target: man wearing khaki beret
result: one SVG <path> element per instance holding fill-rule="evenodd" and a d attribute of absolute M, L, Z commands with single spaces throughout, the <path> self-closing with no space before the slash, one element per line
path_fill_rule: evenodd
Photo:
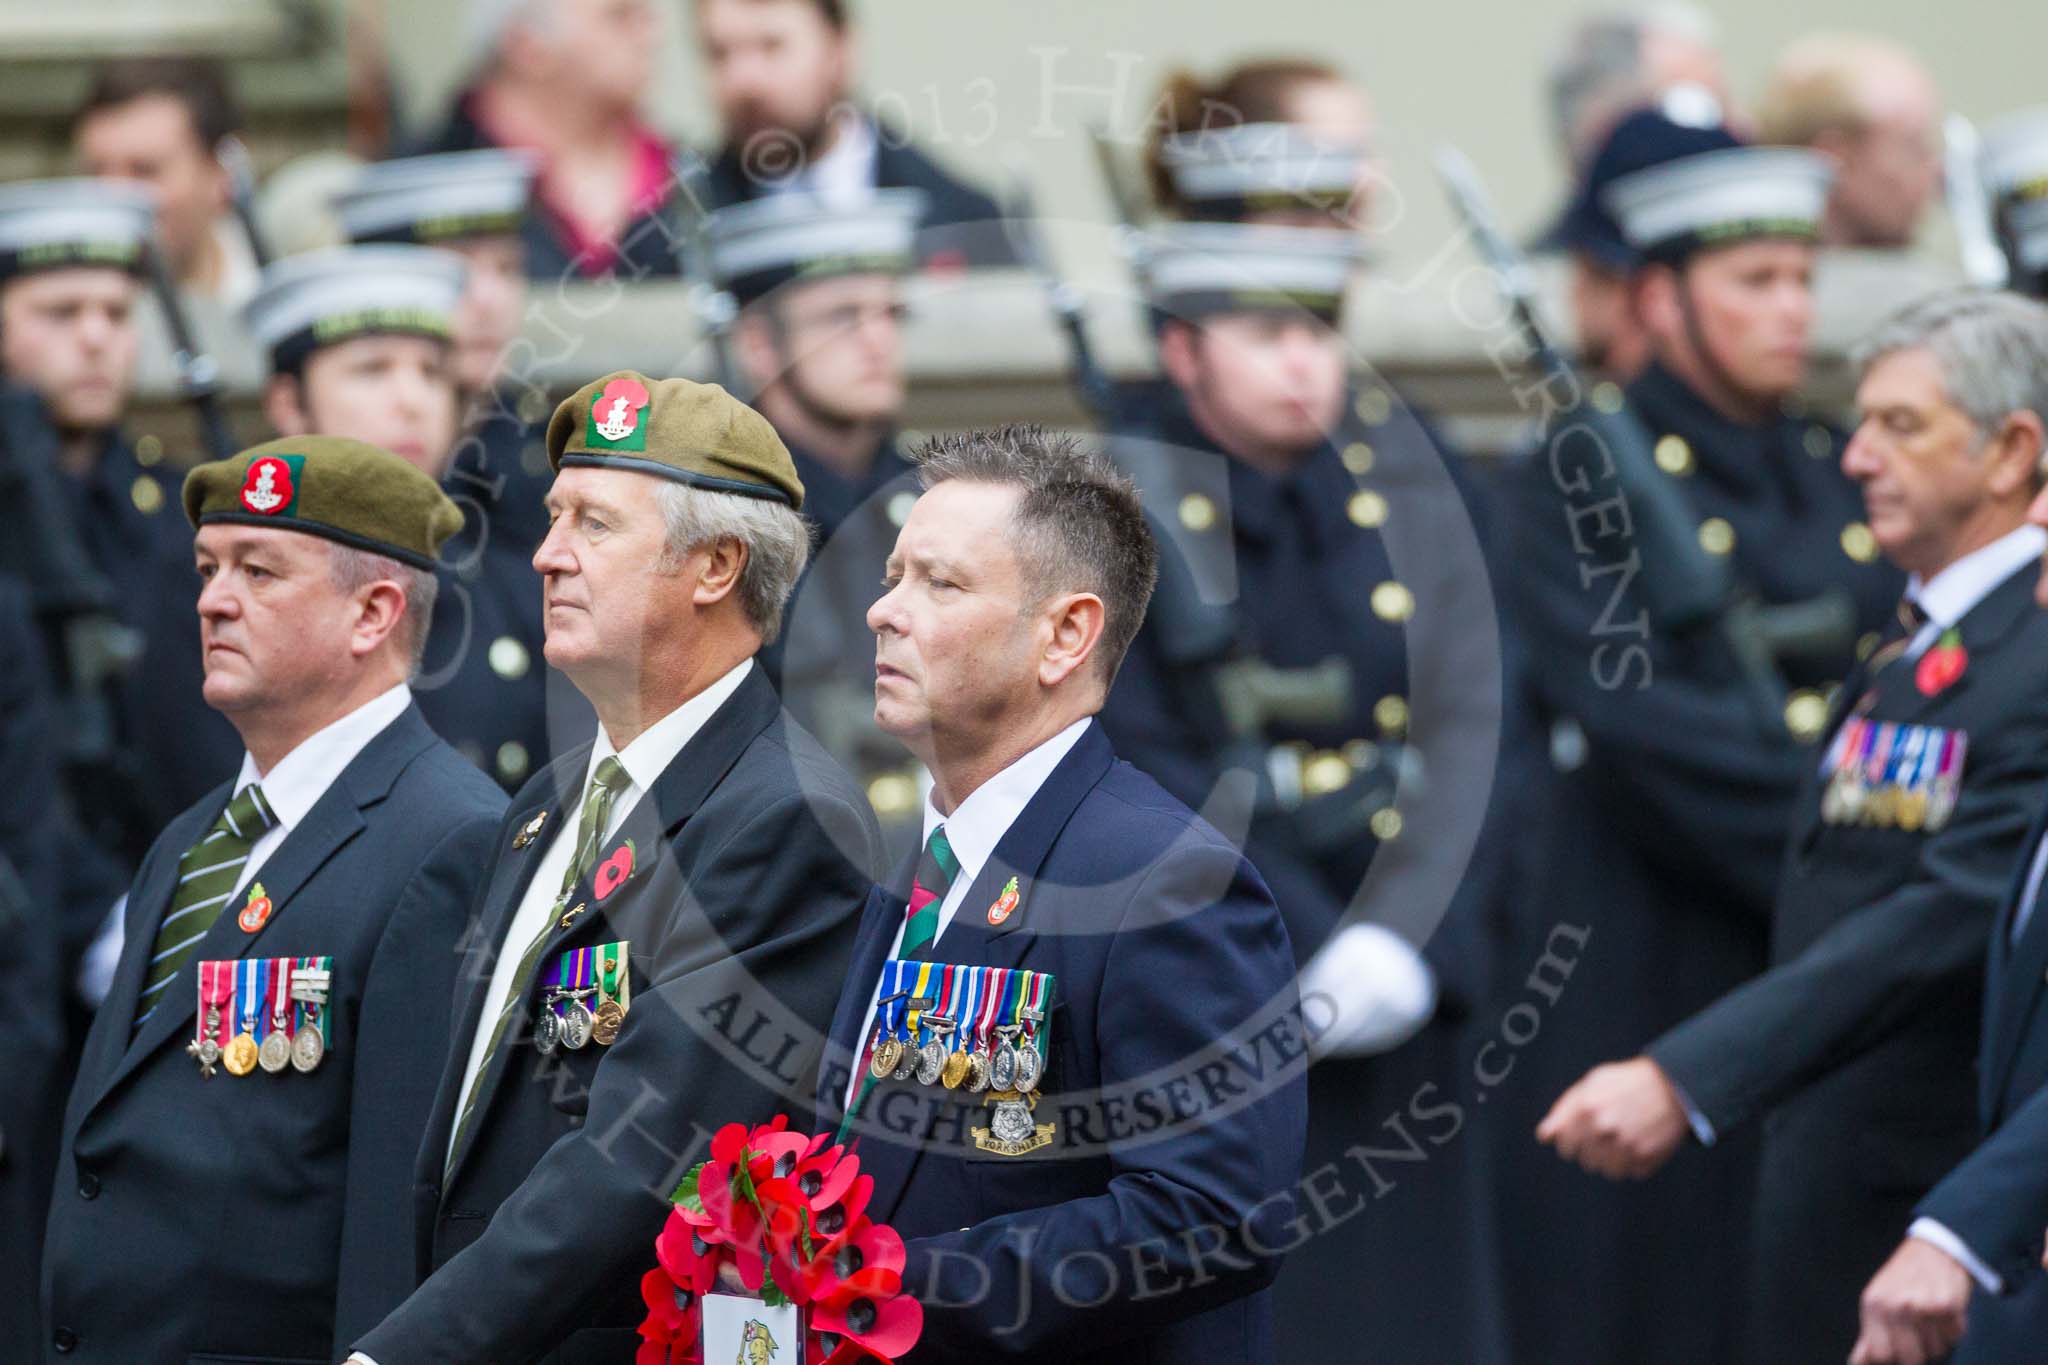
<path fill-rule="evenodd" d="M 545 581 L 546 659 L 591 700 L 600 724 L 594 743 L 560 757 L 514 797 L 473 922 L 448 1054 L 416 1176 L 417 1258 L 425 1283 L 387 1319 L 351 1342 L 356 1358 L 384 1365 L 458 1361 L 632 1362 L 639 1344 L 640 1282 L 675 1185 L 701 1159 L 717 1126 L 791 1112 L 799 1125 L 880 843 L 872 815 L 854 784 L 785 713 L 753 656 L 774 635 L 809 548 L 799 477 L 768 422 L 717 387 L 626 372 L 592 381 L 555 410 L 546 441 L 557 475 L 547 499 L 552 525 L 534 560 Z"/>
<path fill-rule="evenodd" d="M 245 745 L 239 772 L 171 822 L 146 855 L 128 897 L 121 962 L 91 1030 L 67 1112 L 44 1254 L 41 1343 L 8 1356 L 107 1362 L 325 1358 L 409 1290 L 411 1169 L 436 1079 L 418 1058 L 445 1036 L 463 915 L 489 859 L 505 798 L 426 726 L 407 688 L 431 613 L 436 555 L 461 516 L 432 480 L 387 451 L 339 438 L 305 437 L 269 443 L 190 472 L 183 506 L 195 529 L 206 702 L 230 719 Z"/>

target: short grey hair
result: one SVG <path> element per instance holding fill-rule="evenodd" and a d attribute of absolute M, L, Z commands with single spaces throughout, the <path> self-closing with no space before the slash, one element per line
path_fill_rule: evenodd
<path fill-rule="evenodd" d="M 1023 494 L 1014 513 L 1015 547 L 1032 607 L 1060 592 L 1092 592 L 1103 601 L 1105 621 L 1097 656 L 1099 675 L 1107 687 L 1142 624 L 1158 577 L 1158 548 L 1134 483 L 1107 456 L 1082 444 L 1076 437 L 1030 424 L 1013 425 L 933 436 L 913 455 L 922 487 L 928 490 L 948 480 L 1018 487 Z"/>
<path fill-rule="evenodd" d="M 780 635 L 783 611 L 808 562 L 811 549 L 809 527 L 797 511 L 775 500 L 707 490 L 665 480 L 657 493 L 666 529 L 666 542 L 660 563 L 661 570 L 670 571 L 692 552 L 724 538 L 738 541 L 747 551 L 737 590 L 740 604 L 765 645 Z"/>
<path fill-rule="evenodd" d="M 1650 3 L 1603 11 L 1582 18 L 1571 27 L 1545 72 L 1545 88 L 1557 141 L 1571 161 L 1592 155 L 1597 147 L 1581 145 L 1581 137 L 1596 117 L 1618 117 L 1634 105 L 1651 103 L 1658 95 L 1645 68 L 1645 49 L 1652 34 L 1665 34 L 1703 46 L 1712 46 L 1716 36 L 1713 20 L 1699 7 L 1684 0 L 1654 0 Z"/>
<path fill-rule="evenodd" d="M 353 593 L 381 581 L 397 582 L 405 596 L 405 613 L 401 623 L 408 661 L 408 680 L 417 676 L 423 663 L 432 615 L 438 594 L 438 580 L 434 572 L 406 565 L 391 557 L 329 541 L 330 581 L 343 593 Z"/>
<path fill-rule="evenodd" d="M 1943 290 L 1917 301 L 1890 316 L 1856 346 L 1851 357 L 1858 375 L 1864 375 L 1880 359 L 1898 352 L 1924 349 L 1934 359 L 1945 395 L 1984 436 L 1995 432 L 2011 413 L 2030 410 L 2048 425 L 2048 306 L 2011 292 L 1964 287 Z"/>

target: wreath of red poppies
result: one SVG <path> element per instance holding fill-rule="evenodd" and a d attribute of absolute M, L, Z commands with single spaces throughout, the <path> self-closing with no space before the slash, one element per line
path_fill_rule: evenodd
<path fill-rule="evenodd" d="M 702 1365 L 701 1297 L 719 1289 L 720 1268 L 730 1265 L 745 1289 L 773 1307 L 792 1302 L 802 1310 L 809 1347 L 804 1358 L 825 1365 L 894 1360 L 915 1345 L 923 1328 L 923 1309 L 901 1286 L 906 1250 L 899 1234 L 864 1215 L 875 1185 L 872 1177 L 859 1172 L 859 1158 L 822 1134 L 810 1137 L 787 1130 L 788 1118 L 779 1114 L 771 1123 L 753 1128 L 728 1124 L 713 1137 L 710 1159 L 692 1172 L 673 1195 L 674 1207 L 655 1243 L 657 1265 L 641 1279 L 646 1312 L 636 1365 Z"/>

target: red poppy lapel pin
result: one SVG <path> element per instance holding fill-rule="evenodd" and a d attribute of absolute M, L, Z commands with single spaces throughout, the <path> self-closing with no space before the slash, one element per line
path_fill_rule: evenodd
<path fill-rule="evenodd" d="M 593 875 L 593 892 L 595 900 L 602 903 L 631 877 L 635 869 L 635 849 L 632 839 L 627 839 L 608 857 L 597 866 Z"/>
<path fill-rule="evenodd" d="M 245 933 L 254 934 L 266 924 L 273 911 L 273 904 L 259 881 L 250 885 L 248 900 L 237 916 L 237 924 Z"/>
<path fill-rule="evenodd" d="M 1915 681 L 1919 691 L 1925 696 L 1932 697 L 1951 686 L 1964 675 L 1968 665 L 1968 655 L 1961 642 L 1958 630 L 1951 628 L 1944 630 L 1934 645 L 1925 651 L 1916 666 Z"/>

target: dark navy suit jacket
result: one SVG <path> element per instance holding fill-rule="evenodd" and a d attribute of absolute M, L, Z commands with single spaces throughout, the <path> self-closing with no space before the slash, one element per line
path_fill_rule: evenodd
<path fill-rule="evenodd" d="M 869 1215 L 894 1226 L 910 1244 L 904 1283 L 925 1305 L 924 1337 L 907 1360 L 1265 1361 L 1273 1356 L 1269 1292 L 1301 1163 L 1306 1121 L 1302 1031 L 1289 938 L 1266 886 L 1234 847 L 1150 779 L 1117 759 L 1100 725 L 1092 723 L 1006 832 L 941 937 L 923 956 L 939 962 L 1024 968 L 1053 974 L 1048 1067 L 1033 1121 L 1055 1125 L 1052 1145 L 1019 1157 L 979 1149 L 970 1130 L 991 1125 L 985 1096 L 883 1081 L 863 1101 L 854 1125 L 863 1169 L 877 1180 Z M 905 912 L 910 869 L 869 897 L 821 1075 L 820 1115 L 842 1112 L 861 1023 Z M 1005 922 L 991 926 L 986 911 L 1015 875 L 1022 898 Z"/>
<path fill-rule="evenodd" d="M 194 1033 L 196 965 L 189 966 L 138 1033 L 132 1026 L 159 924 L 171 900 L 181 855 L 208 829 L 231 794 L 225 783 L 171 823 L 146 856 L 129 897 L 123 958 L 92 1028 L 67 1112 L 42 1272 L 43 1343 L 7 1358 L 105 1362 L 246 1360 L 337 1361 L 351 1333 L 382 1315 L 410 1289 L 410 1178 L 446 1034 L 458 938 L 503 808 L 503 794 L 434 735 L 411 707 L 365 745 L 256 873 L 275 908 L 258 932 L 243 932 L 230 902 L 192 959 L 332 955 L 330 1053 L 315 1072 L 203 1077 L 184 1047 Z"/>

